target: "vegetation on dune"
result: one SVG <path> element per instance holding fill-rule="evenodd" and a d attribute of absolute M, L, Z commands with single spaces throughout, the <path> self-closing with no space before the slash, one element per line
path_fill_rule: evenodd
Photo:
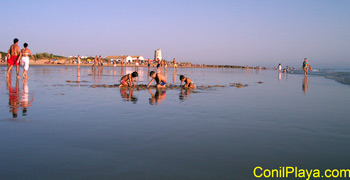
<path fill-rule="evenodd" d="M 37 53 L 34 55 L 36 59 L 61 59 L 65 58 L 65 57 L 52 54 L 52 53 L 50 54 L 46 52 L 42 52 L 44 53 Z"/>

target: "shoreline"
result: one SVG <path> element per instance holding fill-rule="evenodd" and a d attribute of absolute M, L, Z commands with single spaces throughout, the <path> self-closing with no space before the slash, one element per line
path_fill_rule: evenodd
<path fill-rule="evenodd" d="M 53 64 L 49 64 L 42 62 L 35 62 L 31 61 L 30 64 L 30 66 L 88 66 L 92 67 L 92 64 L 79 64 L 81 65 L 68 63 Z M 235 67 L 227 65 L 219 65 L 201 66 L 188 66 L 190 65 L 182 66 L 178 65 L 177 68 L 229 68 L 240 69 L 244 69 L 246 68 L 239 67 Z M 127 67 L 137 67 L 133 64 L 125 64 L 122 66 Z M 104 64 L 103 67 L 114 67 L 114 65 L 110 64 Z M 7 63 L 1 61 L 0 66 L 7 66 Z M 148 65 L 139 65 L 139 67 L 148 67 Z M 174 68 L 174 66 L 170 65 L 169 64 L 167 68 Z M 116 67 L 120 67 L 123 65 L 119 64 L 116 64 Z M 257 68 L 249 67 L 249 69 L 255 69 Z M 157 66 L 155 65 L 154 65 L 150 67 L 152 68 Z M 96 67 L 98 67 L 97 65 Z"/>

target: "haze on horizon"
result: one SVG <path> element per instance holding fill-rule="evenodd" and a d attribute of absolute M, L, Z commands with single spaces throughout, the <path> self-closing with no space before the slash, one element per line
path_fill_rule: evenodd
<path fill-rule="evenodd" d="M 304 57 L 308 58 L 311 65 L 317 67 L 350 68 L 350 1 L 344 0 L 287 0 L 283 1 L 275 0 L 261 0 L 235 1 L 225 0 L 211 1 L 207 0 L 181 1 L 109 1 L 105 0 L 97 1 L 73 1 L 65 0 L 55 1 L 1 1 L 1 17 L 3 17 L 0 30 L 0 51 L 7 51 L 14 38 L 18 38 L 20 47 L 26 42 L 33 53 L 40 52 L 47 52 L 62 55 L 63 51 L 65 56 L 78 55 L 92 56 L 97 55 L 107 56 L 112 55 L 142 55 L 146 58 L 153 58 L 155 49 L 161 48 L 163 57 L 168 60 L 175 58 L 179 61 L 189 61 L 194 63 L 263 66 L 273 67 L 279 64 L 300 67 Z"/>

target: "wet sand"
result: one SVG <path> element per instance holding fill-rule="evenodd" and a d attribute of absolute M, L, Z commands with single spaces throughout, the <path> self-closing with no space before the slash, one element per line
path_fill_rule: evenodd
<path fill-rule="evenodd" d="M 94 71 L 90 67 L 58 66 L 34 66 L 29 69 L 29 79 L 25 82 L 13 78 L 7 83 L 4 76 L 0 76 L 0 147 L 0 175 L 1 179 L 93 179 L 254 179 L 253 170 L 257 165 L 266 168 L 278 168 L 282 166 L 295 166 L 308 169 L 345 168 L 349 166 L 350 158 L 347 154 L 350 150 L 349 113 L 350 99 L 348 95 L 350 87 L 319 76 L 306 77 L 296 74 L 280 74 L 276 71 L 266 71 L 231 69 L 221 69 L 181 68 L 175 73 L 169 67 L 166 76 L 169 85 L 168 89 L 143 88 L 150 81 L 147 68 L 140 68 L 135 88 L 116 88 L 121 76 L 135 71 L 132 66 L 124 69 L 109 67 Z M 190 77 L 198 87 L 194 90 L 179 88 L 179 74 Z M 6 71 L 6 66 L 0 66 L 0 72 Z M 17 117 L 13 118 L 13 113 L 17 113 Z M 24 104 L 32 101 L 30 106 Z"/>

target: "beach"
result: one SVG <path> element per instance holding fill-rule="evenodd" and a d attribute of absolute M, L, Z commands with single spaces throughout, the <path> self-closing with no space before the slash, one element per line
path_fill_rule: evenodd
<path fill-rule="evenodd" d="M 311 74 L 306 78 L 301 74 L 288 74 L 270 70 L 254 70 L 222 68 L 178 68 L 177 73 L 170 67 L 165 75 L 170 86 L 179 85 L 179 75 L 182 74 L 191 78 L 198 88 L 194 90 L 175 88 L 163 90 L 149 89 L 120 89 L 112 85 L 119 84 L 120 76 L 133 72 L 135 68 L 105 67 L 94 70 L 90 67 L 62 66 L 31 66 L 28 72 L 29 80 L 11 78 L 11 83 L 6 83 L 6 66 L 0 66 L 0 133 L 1 141 L 0 158 L 0 179 L 62 179 L 254 179 L 253 169 L 259 166 L 272 169 L 284 166 L 295 166 L 308 169 L 346 168 L 350 159 L 347 153 L 350 149 L 349 117 L 350 113 L 347 109 L 350 105 L 349 86 L 321 76 Z M 139 76 L 135 82 L 138 86 L 150 82 L 147 68 L 140 67 Z M 23 96 L 30 105 L 23 108 Z M 17 107 L 17 117 L 13 117 L 13 109 Z M 13 102 L 16 96 L 20 102 Z M 244 86 L 237 87 L 238 82 Z M 18 91 L 11 91 L 17 87 Z"/>

